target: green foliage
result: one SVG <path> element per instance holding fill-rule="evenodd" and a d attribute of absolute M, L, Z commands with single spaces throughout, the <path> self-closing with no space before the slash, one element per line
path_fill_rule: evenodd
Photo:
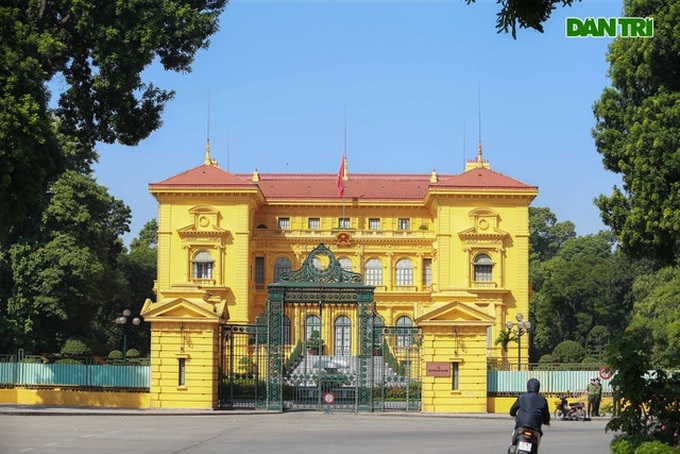
<path fill-rule="evenodd" d="M 541 364 L 551 364 L 556 362 L 556 361 L 553 355 L 549 354 L 545 354 L 544 356 L 543 354 L 539 360 L 540 365 Z"/>
<path fill-rule="evenodd" d="M 586 365 L 597 366 L 601 364 L 601 360 L 597 358 L 589 356 L 586 356 L 581 362 L 581 364 Z"/>
<path fill-rule="evenodd" d="M 67 170 L 53 185 L 43 215 L 34 227 L 35 233 L 11 245 L 4 256 L 3 268 L 9 271 L 5 281 L 1 281 L 0 304 L 4 318 L 5 334 L 0 342 L 2 349 L 9 352 L 23 347 L 27 351 L 54 351 L 53 343 L 60 345 L 66 339 L 77 335 L 96 340 L 99 333 L 94 322 L 107 302 L 116 294 L 118 274 L 116 260 L 122 249 L 121 234 L 128 230 L 129 208 L 109 195 L 104 187 L 100 186 L 90 177 Z"/>
<path fill-rule="evenodd" d="M 499 333 L 497 337 L 494 342 L 494 345 L 500 345 L 502 350 L 507 353 L 509 342 L 517 342 L 517 336 L 510 330 L 503 329 Z"/>
<path fill-rule="evenodd" d="M 530 28 L 542 33 L 543 31 L 543 23 L 549 19 L 552 13 L 556 9 L 556 5 L 567 6 L 571 6 L 575 0 L 544 0 L 531 2 L 527 1 L 497 0 L 503 6 L 497 15 L 497 20 L 496 27 L 498 32 L 511 33 L 512 37 L 516 39 L 517 28 Z M 477 0 L 465 0 L 467 4 L 473 3 Z"/>
<path fill-rule="evenodd" d="M 91 343 L 88 340 L 81 337 L 75 337 L 67 339 L 67 340 L 62 347 L 60 353 L 65 356 L 81 357 L 85 356 L 89 356 L 92 354 L 92 350 L 89 344 Z"/>
<path fill-rule="evenodd" d="M 553 358 L 558 362 L 567 363 L 578 363 L 582 361 L 585 356 L 585 350 L 581 344 L 575 341 L 567 340 L 558 344 L 555 348 L 552 353 Z"/>
<path fill-rule="evenodd" d="M 595 361 L 604 354 L 610 339 L 610 333 L 609 329 L 601 325 L 597 325 L 588 332 L 586 348 L 587 354 L 592 356 Z"/>
<path fill-rule="evenodd" d="M 131 359 L 138 358 L 140 357 L 140 353 L 139 350 L 132 348 L 133 349 L 128 349 L 126 353 L 126 358 Z"/>
<path fill-rule="evenodd" d="M 676 367 L 680 362 L 680 299 L 680 267 L 668 267 L 653 273 L 640 276 L 635 283 L 634 288 L 635 300 L 632 319 L 628 329 L 646 333 L 651 349 L 651 363 L 661 367 Z"/>
<path fill-rule="evenodd" d="M 303 350 L 304 348 L 302 342 L 298 341 L 290 355 L 286 360 L 283 367 L 285 372 L 291 372 L 297 365 L 303 354 Z"/>
<path fill-rule="evenodd" d="M 0 9 L 0 83 L 3 89 L 0 95 L 0 186 L 0 244 L 19 238 L 25 230 L 30 231 L 39 216 L 43 198 L 49 186 L 65 168 L 87 173 L 96 158 L 93 147 L 96 142 L 136 144 L 161 125 L 160 115 L 173 94 L 141 80 L 143 72 L 155 61 L 167 70 L 187 72 L 197 51 L 208 46 L 208 37 L 217 31 L 219 14 L 226 8 L 227 0 L 196 1 L 192 0 L 131 0 L 123 2 L 89 2 L 67 0 L 44 2 L 4 2 Z M 48 81 L 59 79 L 61 92 L 56 93 L 57 107 L 53 112 L 49 106 L 50 94 Z M 74 146 L 60 149 L 59 139 L 65 135 Z"/>
<path fill-rule="evenodd" d="M 646 436 L 636 435 L 631 436 L 627 435 L 618 435 L 611 441 L 610 447 L 612 454 L 635 454 L 637 448 L 648 439 Z"/>
<path fill-rule="evenodd" d="M 635 454 L 678 454 L 678 449 L 672 447 L 658 440 L 653 440 L 655 441 L 644 442 L 638 446 L 634 453 Z"/>
<path fill-rule="evenodd" d="M 604 223 L 610 227 L 627 253 L 634 257 L 648 257 L 667 263 L 675 262 L 680 253 L 680 197 L 678 171 L 680 164 L 680 72 L 680 52 L 677 47 L 680 40 L 680 11 L 675 0 L 660 0 L 652 2 L 625 0 L 623 15 L 633 17 L 654 17 L 654 39 L 636 40 L 617 38 L 610 44 L 608 57 L 611 86 L 606 88 L 593 108 L 596 120 L 593 136 L 605 168 L 622 176 L 623 188 L 615 187 L 611 195 L 602 195 L 595 199 Z"/>
<path fill-rule="evenodd" d="M 325 343 L 323 339 L 322 339 L 318 330 L 313 330 L 309 337 L 306 341 L 306 348 L 309 350 L 313 350 L 317 352 L 317 354 L 322 354 L 324 349 L 324 345 Z"/>
<path fill-rule="evenodd" d="M 66 364 L 79 365 L 83 363 L 73 358 L 62 358 L 64 359 L 59 359 L 55 361 L 55 364 Z"/>
<path fill-rule="evenodd" d="M 617 372 L 611 382 L 612 387 L 616 390 L 622 401 L 618 412 L 606 426 L 607 430 L 619 431 L 633 437 L 647 437 L 653 440 L 658 440 L 666 444 L 676 446 L 678 442 L 677 434 L 680 433 L 680 379 L 680 372 L 671 373 L 660 369 L 654 370 L 650 360 L 647 336 L 645 332 L 628 331 L 611 344 L 607 352 L 607 363 Z"/>
<path fill-rule="evenodd" d="M 108 358 L 114 360 L 122 360 L 123 356 L 123 355 L 122 351 L 118 350 L 113 350 L 108 354 Z"/>

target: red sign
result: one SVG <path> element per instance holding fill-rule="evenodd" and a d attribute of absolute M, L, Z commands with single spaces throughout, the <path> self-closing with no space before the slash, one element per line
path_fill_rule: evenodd
<path fill-rule="evenodd" d="M 427 362 L 426 365 L 426 376 L 439 377 L 449 377 L 451 368 L 450 363 L 444 362 Z"/>
<path fill-rule="evenodd" d="M 335 397 L 333 393 L 329 392 L 328 391 L 325 395 L 324 393 L 323 399 L 326 404 L 333 404 L 335 401 Z"/>

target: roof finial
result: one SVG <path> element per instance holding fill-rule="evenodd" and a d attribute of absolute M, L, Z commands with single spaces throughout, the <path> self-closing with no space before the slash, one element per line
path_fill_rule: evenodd
<path fill-rule="evenodd" d="M 210 141 L 208 138 L 206 142 L 205 154 L 204 165 L 211 165 L 212 163 L 212 161 L 210 153 Z"/>

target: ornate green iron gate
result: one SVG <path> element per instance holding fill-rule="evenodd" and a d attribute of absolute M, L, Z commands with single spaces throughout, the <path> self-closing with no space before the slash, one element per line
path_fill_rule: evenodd
<path fill-rule="evenodd" d="M 419 411 L 421 407 L 420 374 L 421 369 L 420 358 L 421 332 L 417 327 L 384 327 L 376 315 L 373 297 L 374 287 L 363 284 L 361 275 L 343 269 L 331 251 L 321 244 L 307 256 L 299 270 L 284 273 L 278 283 L 268 285 L 269 298 L 264 318 L 258 325 L 224 325 L 222 331 L 222 353 L 220 367 L 219 408 L 264 408 L 274 411 L 297 409 L 323 409 L 325 405 L 332 405 L 332 410 L 361 412 L 382 411 Z M 327 399 L 332 396 L 332 404 Z"/>
<path fill-rule="evenodd" d="M 219 368 L 218 407 L 224 409 L 254 409 L 266 407 L 266 357 L 267 325 L 221 325 L 221 351 Z"/>
<path fill-rule="evenodd" d="M 377 326 L 375 329 L 377 357 L 374 367 L 373 406 L 374 411 L 421 411 L 421 354 L 422 334 L 420 328 L 410 327 L 385 327 Z"/>
<path fill-rule="evenodd" d="M 269 299 L 267 309 L 267 317 L 269 329 L 268 350 L 269 357 L 268 398 L 267 409 L 279 411 L 297 408 L 322 408 L 325 396 L 331 393 L 334 397 L 334 408 L 365 412 L 372 411 L 373 360 L 372 356 L 374 308 L 373 295 L 374 287 L 363 284 L 361 275 L 344 269 L 329 249 L 320 243 L 307 257 L 299 270 L 284 273 L 278 283 L 268 285 Z"/>

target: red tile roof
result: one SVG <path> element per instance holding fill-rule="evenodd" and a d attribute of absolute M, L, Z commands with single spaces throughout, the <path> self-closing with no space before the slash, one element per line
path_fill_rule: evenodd
<path fill-rule="evenodd" d="M 171 188 L 194 188 L 209 187 L 213 188 L 220 187 L 236 187 L 253 188 L 253 183 L 247 179 L 243 179 L 235 175 L 229 173 L 215 166 L 209 165 L 201 165 L 169 178 L 157 183 L 150 184 L 150 189 Z"/>
<path fill-rule="evenodd" d="M 363 174 L 349 173 L 349 180 L 344 181 L 344 199 L 399 201 L 415 201 L 424 199 L 427 189 L 453 191 L 485 190 L 496 191 L 501 190 L 527 192 L 531 193 L 536 192 L 537 188 L 486 168 L 476 168 L 458 175 L 438 175 L 438 182 L 430 183 L 431 174 Z M 252 182 L 253 174 L 232 174 L 211 165 L 202 165 L 173 177 L 151 185 L 150 189 L 195 188 L 252 188 L 259 188 L 267 200 L 327 200 L 340 198 L 337 187 L 337 174 L 288 174 L 260 173 L 258 182 Z"/>

